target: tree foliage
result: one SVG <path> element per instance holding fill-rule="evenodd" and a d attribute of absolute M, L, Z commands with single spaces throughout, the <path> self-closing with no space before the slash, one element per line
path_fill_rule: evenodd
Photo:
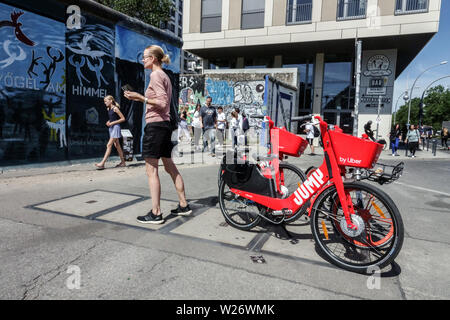
<path fill-rule="evenodd" d="M 115 10 L 123 13 L 127 15 L 138 19 L 146 23 L 154 26 L 159 28 L 161 22 L 166 22 L 170 19 L 171 15 L 171 11 L 173 6 L 170 0 L 98 0 L 98 2 Z"/>
<path fill-rule="evenodd" d="M 431 126 L 436 130 L 440 130 L 443 121 L 450 121 L 450 90 L 440 85 L 427 90 L 425 94 L 424 103 L 422 124 Z M 420 97 L 411 100 L 410 119 L 410 124 L 418 124 L 419 120 L 419 115 Z M 400 124 L 402 128 L 406 126 L 408 117 L 408 103 L 399 108 L 396 115 L 396 120 L 395 122 Z"/>

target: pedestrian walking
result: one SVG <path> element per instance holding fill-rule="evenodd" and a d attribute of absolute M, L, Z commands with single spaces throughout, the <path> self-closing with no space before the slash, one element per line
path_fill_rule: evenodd
<path fill-rule="evenodd" d="M 441 129 L 441 143 L 443 148 L 449 150 L 449 147 L 447 142 L 449 138 L 449 131 L 446 127 L 443 127 L 442 131 Z"/>
<path fill-rule="evenodd" d="M 125 167 L 126 165 L 124 156 L 123 151 L 121 147 L 119 139 L 121 138 L 121 128 L 120 123 L 124 122 L 125 118 L 121 111 L 119 105 L 111 95 L 109 95 L 104 98 L 104 103 L 107 109 L 108 113 L 108 120 L 106 123 L 109 129 L 109 142 L 108 140 L 106 151 L 103 158 L 101 162 L 95 164 L 98 170 L 102 170 L 105 168 L 105 164 L 109 157 L 111 153 L 113 145 L 115 147 L 119 155 L 121 162 L 115 167 Z"/>
<path fill-rule="evenodd" d="M 406 142 L 408 143 L 408 147 L 411 154 L 410 157 L 416 157 L 415 154 L 416 151 L 419 144 L 420 138 L 420 134 L 416 127 L 412 124 L 411 124 L 406 136 Z"/>
<path fill-rule="evenodd" d="M 224 112 L 222 107 L 218 107 L 217 112 L 218 112 L 217 117 L 217 134 L 220 146 L 223 147 L 225 139 L 226 120 L 226 116 Z"/>
<path fill-rule="evenodd" d="M 229 135 L 231 139 L 233 149 L 237 144 L 237 138 L 240 132 L 239 125 L 238 114 L 235 112 L 237 111 L 232 111 L 231 114 L 231 119 L 229 129 L 230 134 Z"/>
<path fill-rule="evenodd" d="M 193 116 L 192 125 L 194 133 L 194 145 L 195 151 L 198 151 L 202 149 L 199 145 L 200 137 L 201 139 L 202 129 L 202 125 L 200 115 L 201 106 L 200 102 L 198 102 L 195 109 Z"/>
<path fill-rule="evenodd" d="M 400 125 L 397 123 L 391 130 L 389 136 L 392 152 L 392 156 L 399 156 L 398 152 L 397 154 L 400 138 L 401 140 L 401 132 Z"/>
<path fill-rule="evenodd" d="M 188 118 L 187 112 L 185 108 L 182 108 L 181 110 L 180 117 L 180 121 L 178 127 L 178 142 L 180 143 L 183 137 L 189 142 L 191 141 L 191 137 L 189 131 L 187 121 L 187 116 Z"/>
<path fill-rule="evenodd" d="M 247 147 L 248 143 L 248 138 L 247 134 L 249 129 L 250 129 L 249 121 L 245 113 L 243 111 L 242 118 L 242 132 L 244 136 L 245 140 L 245 144 Z"/>
<path fill-rule="evenodd" d="M 310 155 L 315 155 L 314 150 L 314 125 L 312 122 L 308 122 L 305 127 L 305 132 L 307 133 L 306 138 L 308 142 L 311 149 L 311 151 Z"/>
<path fill-rule="evenodd" d="M 145 160 L 146 170 L 152 203 L 152 208 L 146 215 L 137 217 L 137 222 L 144 223 L 159 224 L 164 223 L 160 206 L 161 188 L 160 180 L 158 171 L 159 159 L 162 160 L 165 170 L 171 177 L 176 189 L 179 199 L 179 203 L 176 209 L 170 210 L 173 215 L 190 215 L 192 211 L 186 200 L 184 183 L 183 179 L 171 157 L 172 150 L 174 146 L 171 140 L 172 131 L 170 125 L 170 104 L 172 93 L 172 86 L 169 78 L 162 68 L 162 63 L 169 64 L 170 60 L 169 56 L 165 54 L 162 48 L 156 45 L 153 45 L 146 48 L 143 53 L 143 60 L 144 68 L 152 71 L 150 75 L 150 82 L 144 96 L 139 93 L 129 91 L 125 91 L 124 95 L 127 99 L 144 102 L 145 106 L 145 119 L 146 123 L 142 145 L 142 155 Z"/>
<path fill-rule="evenodd" d="M 215 134 L 217 123 L 217 113 L 215 108 L 211 105 L 212 99 L 209 95 L 206 99 L 206 104 L 201 110 L 200 115 L 203 131 L 203 148 L 202 152 L 205 152 L 207 144 L 209 144 L 210 152 L 210 156 L 215 157 Z"/>

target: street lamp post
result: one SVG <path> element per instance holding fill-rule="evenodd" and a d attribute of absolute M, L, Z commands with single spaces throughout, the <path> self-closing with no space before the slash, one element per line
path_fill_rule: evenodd
<path fill-rule="evenodd" d="M 398 98 L 396 102 L 394 113 L 394 118 L 393 123 L 394 127 L 396 123 L 396 115 L 398 107 L 398 103 L 401 97 L 403 96 L 403 98 L 405 101 L 405 105 L 406 105 L 408 98 L 408 91 L 404 91 L 406 92 L 402 92 Z"/>
<path fill-rule="evenodd" d="M 407 124 L 409 128 L 410 120 L 410 112 L 412 95 L 414 87 L 417 81 L 420 77 L 421 76 L 427 71 L 435 67 L 442 65 L 447 64 L 448 61 L 442 61 L 441 63 L 434 65 L 426 69 L 420 74 L 419 75 L 415 80 L 411 88 L 409 96 L 410 96 L 408 111 L 408 119 Z"/>

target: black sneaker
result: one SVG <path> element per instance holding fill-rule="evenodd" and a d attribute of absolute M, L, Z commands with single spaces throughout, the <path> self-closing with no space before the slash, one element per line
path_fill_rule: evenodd
<path fill-rule="evenodd" d="M 181 206 L 179 203 L 178 206 L 176 209 L 171 210 L 171 212 L 173 215 L 184 216 L 189 216 L 192 212 L 192 211 L 188 204 L 186 207 L 181 207 Z"/>
<path fill-rule="evenodd" d="M 164 223 L 164 221 L 162 217 L 162 214 L 158 215 L 154 215 L 151 210 L 147 215 L 143 216 L 138 216 L 137 219 L 138 222 L 148 224 L 160 224 Z"/>

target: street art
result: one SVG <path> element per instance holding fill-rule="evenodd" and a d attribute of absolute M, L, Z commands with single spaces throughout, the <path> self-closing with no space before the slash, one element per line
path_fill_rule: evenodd
<path fill-rule="evenodd" d="M 26 36 L 22 31 L 21 26 L 22 28 L 22 23 L 18 22 L 19 17 L 25 13 L 23 11 L 19 11 L 17 12 L 15 11 L 10 15 L 11 21 L 5 20 L 0 21 L 0 28 L 7 27 L 13 27 L 14 29 L 14 34 L 19 41 L 29 46 L 33 46 L 36 44 Z"/>
<path fill-rule="evenodd" d="M 60 147 L 62 142 L 64 147 L 65 129 L 52 132 L 49 127 L 42 111 L 47 115 L 54 114 L 58 117 L 66 117 L 64 74 L 65 76 L 65 27 L 63 23 L 15 7 L 0 3 L 0 159 L 0 164 L 18 164 L 22 162 L 45 161 L 49 160 L 56 161 L 65 159 L 65 149 Z"/>
<path fill-rule="evenodd" d="M 258 126 L 260 121 L 251 118 L 251 115 L 255 114 L 262 115 L 262 108 L 264 104 L 264 95 L 265 83 L 263 80 L 259 81 L 236 81 L 207 78 L 205 81 L 205 96 L 211 96 L 213 100 L 212 104 L 216 106 L 222 106 L 226 115 L 228 120 L 231 120 L 231 113 L 235 108 L 239 108 L 240 112 L 250 116 L 249 121 L 249 126 Z"/>
<path fill-rule="evenodd" d="M 50 141 L 58 141 L 57 136 L 58 132 L 59 134 L 60 148 L 62 148 L 67 145 L 65 129 L 66 128 L 65 123 L 65 115 L 63 115 L 59 117 L 56 116 L 54 112 L 52 112 L 51 117 L 47 115 L 44 109 L 43 108 L 42 112 L 47 125 L 50 129 Z"/>
<path fill-rule="evenodd" d="M 0 66 L 0 69 L 4 69 L 12 64 L 16 61 L 21 61 L 25 60 L 27 56 L 25 52 L 21 47 L 17 45 L 17 47 L 19 50 L 19 55 L 15 52 L 11 52 L 10 47 L 10 46 L 12 42 L 9 40 L 5 40 L 3 44 L 3 50 L 4 50 L 8 57 L 0 62 L 0 64 L 4 64 Z"/>
<path fill-rule="evenodd" d="M 144 71 L 142 63 L 142 51 L 151 44 L 158 44 L 170 55 L 171 64 L 165 67 L 176 74 L 180 73 L 181 48 L 164 41 L 114 24 L 95 15 L 89 15 L 87 12 L 64 10 L 70 16 L 57 16 L 50 18 L 57 12 L 47 12 L 43 15 L 2 3 L 0 3 L 0 166 L 34 162 L 66 160 L 64 159 L 103 155 L 105 143 L 108 138 L 107 113 L 102 99 L 109 94 L 113 95 L 120 104 L 127 121 L 122 125 L 133 133 L 134 153 L 140 153 L 140 143 L 135 139 L 140 139 L 142 132 L 143 104 L 121 99 L 121 86 L 128 83 L 137 91 L 143 93 L 149 81 L 149 73 Z M 204 90 L 196 92 L 195 97 L 201 98 Z M 44 6 L 39 8 L 40 14 L 49 8 Z"/>
<path fill-rule="evenodd" d="M 192 117 L 196 107 L 197 103 L 204 105 L 206 99 L 203 94 L 205 85 L 204 76 L 198 75 L 180 75 L 179 80 L 179 86 L 180 90 L 179 95 L 179 112 L 184 111 L 187 107 L 188 115 L 188 123 L 192 122 Z"/>
<path fill-rule="evenodd" d="M 67 78 L 68 96 L 67 113 L 71 119 L 70 134 L 68 140 L 70 157 L 84 157 L 88 155 L 95 155 L 104 152 L 104 142 L 109 139 L 107 127 L 103 125 L 107 120 L 107 113 L 102 99 L 109 94 L 115 96 L 117 90 L 114 82 L 115 64 L 115 30 L 113 26 L 98 18 L 84 13 L 85 23 L 81 28 L 74 28 L 66 31 L 66 45 L 68 57 L 66 66 L 68 75 L 72 75 Z M 98 120 L 94 121 L 90 118 L 93 114 L 98 114 Z M 92 112 L 92 108 L 96 108 L 96 113 Z"/>

